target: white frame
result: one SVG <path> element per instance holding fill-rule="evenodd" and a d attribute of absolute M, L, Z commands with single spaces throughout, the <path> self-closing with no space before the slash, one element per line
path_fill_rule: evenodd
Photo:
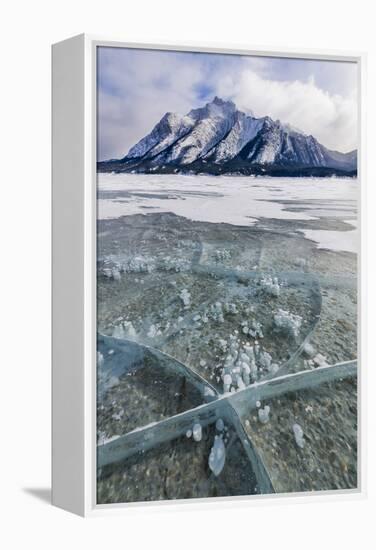
<path fill-rule="evenodd" d="M 230 500 L 232 504 L 262 505 L 272 501 L 287 502 L 307 500 L 307 493 L 296 493 L 154 502 L 96 505 L 96 48 L 100 46 L 283 57 L 357 62 L 358 66 L 359 129 L 358 164 L 358 176 L 361 181 L 358 219 L 362 236 L 364 235 L 365 173 L 364 125 L 365 85 L 365 53 L 344 53 L 335 51 L 289 50 L 277 51 L 272 49 L 243 47 L 218 44 L 158 44 L 130 43 L 105 39 L 82 34 L 52 46 L 52 81 L 53 103 L 52 109 L 53 249 L 53 260 L 52 395 L 52 501 L 55 505 L 83 516 L 113 513 L 124 508 L 166 506 L 218 506 Z M 366 241 L 362 237 L 362 250 L 358 258 L 358 421 L 358 488 L 349 490 L 309 493 L 309 499 L 336 500 L 340 498 L 357 498 L 365 496 L 366 455 L 364 438 L 365 398 L 365 379 L 364 366 L 360 372 L 360 363 L 364 361 L 365 339 L 365 264 L 363 251 Z M 64 347 L 69 339 L 70 349 Z"/>

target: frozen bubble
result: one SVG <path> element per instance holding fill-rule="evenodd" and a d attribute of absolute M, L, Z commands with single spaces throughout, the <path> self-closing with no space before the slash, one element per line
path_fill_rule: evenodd
<path fill-rule="evenodd" d="M 232 314 L 236 314 L 238 313 L 237 309 L 236 304 L 232 303 L 225 303 L 224 305 L 224 309 L 226 313 Z"/>
<path fill-rule="evenodd" d="M 315 354 L 315 350 L 313 346 L 308 342 L 306 342 L 303 347 L 303 350 L 307 357 L 313 357 Z"/>
<path fill-rule="evenodd" d="M 226 393 L 230 391 L 230 387 L 232 383 L 232 376 L 229 374 L 225 374 L 223 378 L 224 390 L 225 394 Z"/>
<path fill-rule="evenodd" d="M 208 462 L 210 470 L 212 471 L 215 476 L 219 475 L 223 469 L 225 462 L 226 456 L 226 452 L 224 443 L 221 437 L 215 436 L 213 447 L 211 449 Z"/>
<path fill-rule="evenodd" d="M 104 362 L 104 358 L 102 353 L 99 350 L 97 353 L 97 363 L 98 367 L 101 367 L 102 366 Z"/>
<path fill-rule="evenodd" d="M 121 420 L 124 414 L 124 410 L 123 409 L 121 410 L 117 413 L 115 413 L 112 415 L 112 419 L 116 420 L 117 421 Z"/>
<path fill-rule="evenodd" d="M 126 335 L 125 332 L 124 327 L 121 325 L 119 325 L 114 327 L 112 335 L 115 338 L 120 339 L 124 339 Z"/>
<path fill-rule="evenodd" d="M 202 427 L 200 423 L 196 423 L 193 425 L 193 429 L 192 431 L 194 440 L 198 442 L 201 441 L 202 437 Z"/>
<path fill-rule="evenodd" d="M 227 347 L 227 342 L 223 339 L 219 339 L 218 342 L 219 347 L 220 347 L 223 352 L 226 351 Z"/>
<path fill-rule="evenodd" d="M 259 357 L 259 362 L 261 367 L 269 371 L 272 363 L 272 357 L 269 353 L 265 351 L 261 351 Z"/>
<path fill-rule="evenodd" d="M 186 435 L 187 438 L 190 438 L 192 435 L 192 430 L 188 429 L 190 430 L 187 430 Z"/>
<path fill-rule="evenodd" d="M 153 324 L 152 324 L 149 329 L 147 335 L 150 338 L 155 338 L 158 332 L 158 331 L 157 327 Z"/>
<path fill-rule="evenodd" d="M 223 260 L 227 260 L 231 258 L 231 253 L 229 250 L 225 249 L 221 250 L 219 249 L 215 251 L 215 256 L 216 260 L 220 261 Z"/>
<path fill-rule="evenodd" d="M 224 319 L 222 307 L 222 303 L 220 302 L 215 302 L 217 303 L 211 305 L 209 314 L 211 318 L 215 321 L 219 323 L 223 323 Z"/>
<path fill-rule="evenodd" d="M 124 329 L 128 338 L 132 339 L 136 338 L 136 331 L 131 321 L 126 321 L 122 324 L 124 325 Z"/>
<path fill-rule="evenodd" d="M 269 369 L 269 372 L 272 374 L 276 374 L 278 372 L 279 368 L 279 364 L 277 363 L 272 363 Z"/>
<path fill-rule="evenodd" d="M 263 291 L 267 294 L 274 297 L 278 297 L 280 293 L 280 285 L 277 277 L 272 278 L 270 277 L 265 277 L 260 280 L 260 285 Z"/>
<path fill-rule="evenodd" d="M 264 408 L 259 408 L 258 413 L 259 420 L 262 424 L 266 424 L 269 421 L 270 407 L 266 405 Z"/>
<path fill-rule="evenodd" d="M 292 427 L 296 443 L 300 448 L 304 448 L 305 445 L 304 434 L 303 430 L 299 424 L 294 424 L 293 427 Z"/>
<path fill-rule="evenodd" d="M 224 423 L 222 418 L 218 418 L 216 422 L 216 429 L 220 432 L 222 432 L 224 429 Z"/>
<path fill-rule="evenodd" d="M 120 281 L 121 279 L 121 275 L 120 271 L 116 268 L 113 268 L 112 271 L 112 276 L 115 281 Z"/>
<path fill-rule="evenodd" d="M 327 362 L 326 357 L 319 353 L 313 358 L 313 362 L 317 365 L 321 367 L 326 366 L 327 364 Z"/>
<path fill-rule="evenodd" d="M 190 305 L 190 300 L 191 296 L 187 289 L 183 289 L 180 293 L 179 296 L 182 301 L 185 308 L 188 308 Z"/>
<path fill-rule="evenodd" d="M 289 335 L 296 339 L 299 335 L 302 322 L 302 317 L 299 316 L 285 310 L 279 309 L 274 315 L 274 322 L 275 326 L 279 331 L 284 332 Z"/>
<path fill-rule="evenodd" d="M 237 376 L 236 381 L 237 386 L 239 390 L 244 389 L 246 387 L 243 380 L 241 376 Z"/>

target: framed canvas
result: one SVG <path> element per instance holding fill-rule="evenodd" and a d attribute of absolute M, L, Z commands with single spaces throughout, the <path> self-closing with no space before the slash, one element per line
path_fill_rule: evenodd
<path fill-rule="evenodd" d="M 357 495 L 364 489 L 361 418 L 363 371 L 360 367 L 360 247 L 363 146 L 361 136 L 363 55 L 326 52 L 269 51 L 198 45 L 128 44 L 81 35 L 53 45 L 53 389 L 53 504 L 84 516 L 136 504 L 220 503 L 231 497 L 254 503 L 265 497 L 322 498 Z"/>

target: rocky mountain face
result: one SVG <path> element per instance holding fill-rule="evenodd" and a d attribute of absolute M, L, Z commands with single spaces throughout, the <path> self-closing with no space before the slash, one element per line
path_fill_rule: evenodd
<path fill-rule="evenodd" d="M 132 147 L 123 159 L 99 162 L 98 171 L 154 173 L 234 174 L 255 175 L 260 174 L 298 176 L 357 175 L 357 152 L 353 151 L 345 154 L 327 149 L 314 138 L 269 117 L 256 118 L 237 109 L 234 103 L 215 97 L 213 101 L 200 108 L 192 110 L 185 116 L 173 113 L 166 113 L 149 134 Z"/>

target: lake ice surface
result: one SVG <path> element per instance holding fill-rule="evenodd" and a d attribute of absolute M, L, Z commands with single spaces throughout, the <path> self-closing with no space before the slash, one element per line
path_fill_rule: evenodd
<path fill-rule="evenodd" d="M 212 177 L 208 176 L 121 174 L 98 174 L 98 219 L 116 218 L 124 215 L 145 214 L 152 212 L 170 212 L 197 221 L 216 223 L 226 223 L 245 226 L 254 224 L 259 218 L 267 218 L 297 220 L 314 220 L 320 217 L 335 217 L 349 224 L 349 231 L 334 231 L 307 229 L 302 230 L 306 237 L 316 242 L 318 247 L 355 252 L 359 250 L 357 220 L 357 210 L 359 183 L 357 179 L 337 178 L 280 178 L 229 176 Z"/>

